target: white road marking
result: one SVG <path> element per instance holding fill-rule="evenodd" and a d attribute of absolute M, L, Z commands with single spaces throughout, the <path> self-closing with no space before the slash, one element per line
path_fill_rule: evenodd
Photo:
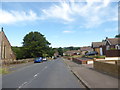
<path fill-rule="evenodd" d="M 38 76 L 39 73 L 38 73 L 34 75 L 34 77 Z"/>
<path fill-rule="evenodd" d="M 38 76 L 36 75 L 38 74 L 34 75 L 34 77 Z"/>
<path fill-rule="evenodd" d="M 46 65 L 45 69 L 48 68 Z"/>
<path fill-rule="evenodd" d="M 39 73 L 40 75 L 40 72 L 43 72 L 46 68 L 47 70 L 48 66 L 46 66 L 38 73 L 34 75 L 34 78 L 30 79 L 28 82 L 24 82 L 21 86 L 19 86 L 17 90 L 19 90 L 19 88 L 23 88 L 27 85 L 31 83 L 38 75 Z M 49 65 L 50 66 L 54 63 L 52 63 Z M 37 65 L 36 63 L 35 65 Z"/>
<path fill-rule="evenodd" d="M 28 82 L 24 82 L 21 86 L 17 87 L 20 88 L 26 84 Z"/>

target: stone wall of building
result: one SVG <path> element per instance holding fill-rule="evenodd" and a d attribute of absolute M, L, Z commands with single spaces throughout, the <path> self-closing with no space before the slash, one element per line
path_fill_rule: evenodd
<path fill-rule="evenodd" d="M 94 50 L 99 53 L 97 54 L 100 55 L 100 48 L 95 48 Z"/>
<path fill-rule="evenodd" d="M 2 29 L 0 36 L 1 38 L 2 36 L 0 44 L 1 49 L 0 50 L 0 55 L 1 53 L 0 58 L 3 60 L 10 60 L 8 59 L 13 60 L 17 59 L 16 58 L 16 57 L 13 51 L 12 50 L 11 46 L 3 30 Z"/>

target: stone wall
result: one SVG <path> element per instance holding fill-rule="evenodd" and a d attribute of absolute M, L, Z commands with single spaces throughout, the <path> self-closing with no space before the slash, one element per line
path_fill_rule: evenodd
<path fill-rule="evenodd" d="M 120 57 L 120 50 L 106 50 L 106 57 Z"/>
<path fill-rule="evenodd" d="M 0 44 L 1 42 L 0 47 L 1 47 L 0 52 L 1 56 L 0 54 L 0 57 L 3 61 L 4 59 L 7 60 L 11 59 L 14 60 L 16 59 L 16 57 L 13 51 L 12 50 L 11 46 L 4 32 L 2 31 L 0 35 L 0 37 L 2 37 L 1 41 Z"/>
<path fill-rule="evenodd" d="M 88 61 L 93 61 L 93 59 L 89 59 L 85 60 L 81 58 L 73 58 L 72 61 L 77 63 L 80 64 L 89 64 Z"/>
<path fill-rule="evenodd" d="M 108 62 L 110 61 L 94 61 L 94 68 L 99 71 L 104 72 L 110 75 L 118 77 L 119 76 L 120 78 L 120 63 L 119 65 L 120 62 L 118 61 L 117 61 L 111 60 L 113 61 Z"/>
<path fill-rule="evenodd" d="M 95 48 L 94 50 L 99 53 L 97 54 L 100 55 L 100 48 Z"/>
<path fill-rule="evenodd" d="M 22 63 L 33 62 L 34 60 L 34 58 L 30 58 L 26 59 L 16 60 L 10 60 L 12 59 L 8 60 L 2 60 L 1 64 L 2 62 L 2 66 L 7 65 L 7 66 L 13 64 L 18 64 Z"/>

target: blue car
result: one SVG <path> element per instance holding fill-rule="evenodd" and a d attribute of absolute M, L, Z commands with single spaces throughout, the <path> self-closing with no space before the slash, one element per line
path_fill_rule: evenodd
<path fill-rule="evenodd" d="M 94 55 L 98 55 L 98 52 L 94 51 L 92 51 L 85 54 L 85 55 L 89 56 Z"/>
<path fill-rule="evenodd" d="M 40 58 L 35 58 L 34 63 L 39 63 L 43 62 L 42 57 L 38 57 Z"/>

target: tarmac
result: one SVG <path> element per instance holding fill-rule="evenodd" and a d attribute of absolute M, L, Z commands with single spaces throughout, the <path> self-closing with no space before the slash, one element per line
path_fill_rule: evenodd
<path fill-rule="evenodd" d="M 93 64 L 78 64 L 70 60 L 64 59 L 63 60 L 68 67 L 75 76 L 82 82 L 84 86 L 90 90 L 93 89 L 100 88 L 104 88 L 114 90 L 120 90 L 119 83 L 120 80 L 117 79 L 119 78 L 111 76 L 107 74 L 104 72 L 100 72 L 95 70 L 93 66 Z"/>

